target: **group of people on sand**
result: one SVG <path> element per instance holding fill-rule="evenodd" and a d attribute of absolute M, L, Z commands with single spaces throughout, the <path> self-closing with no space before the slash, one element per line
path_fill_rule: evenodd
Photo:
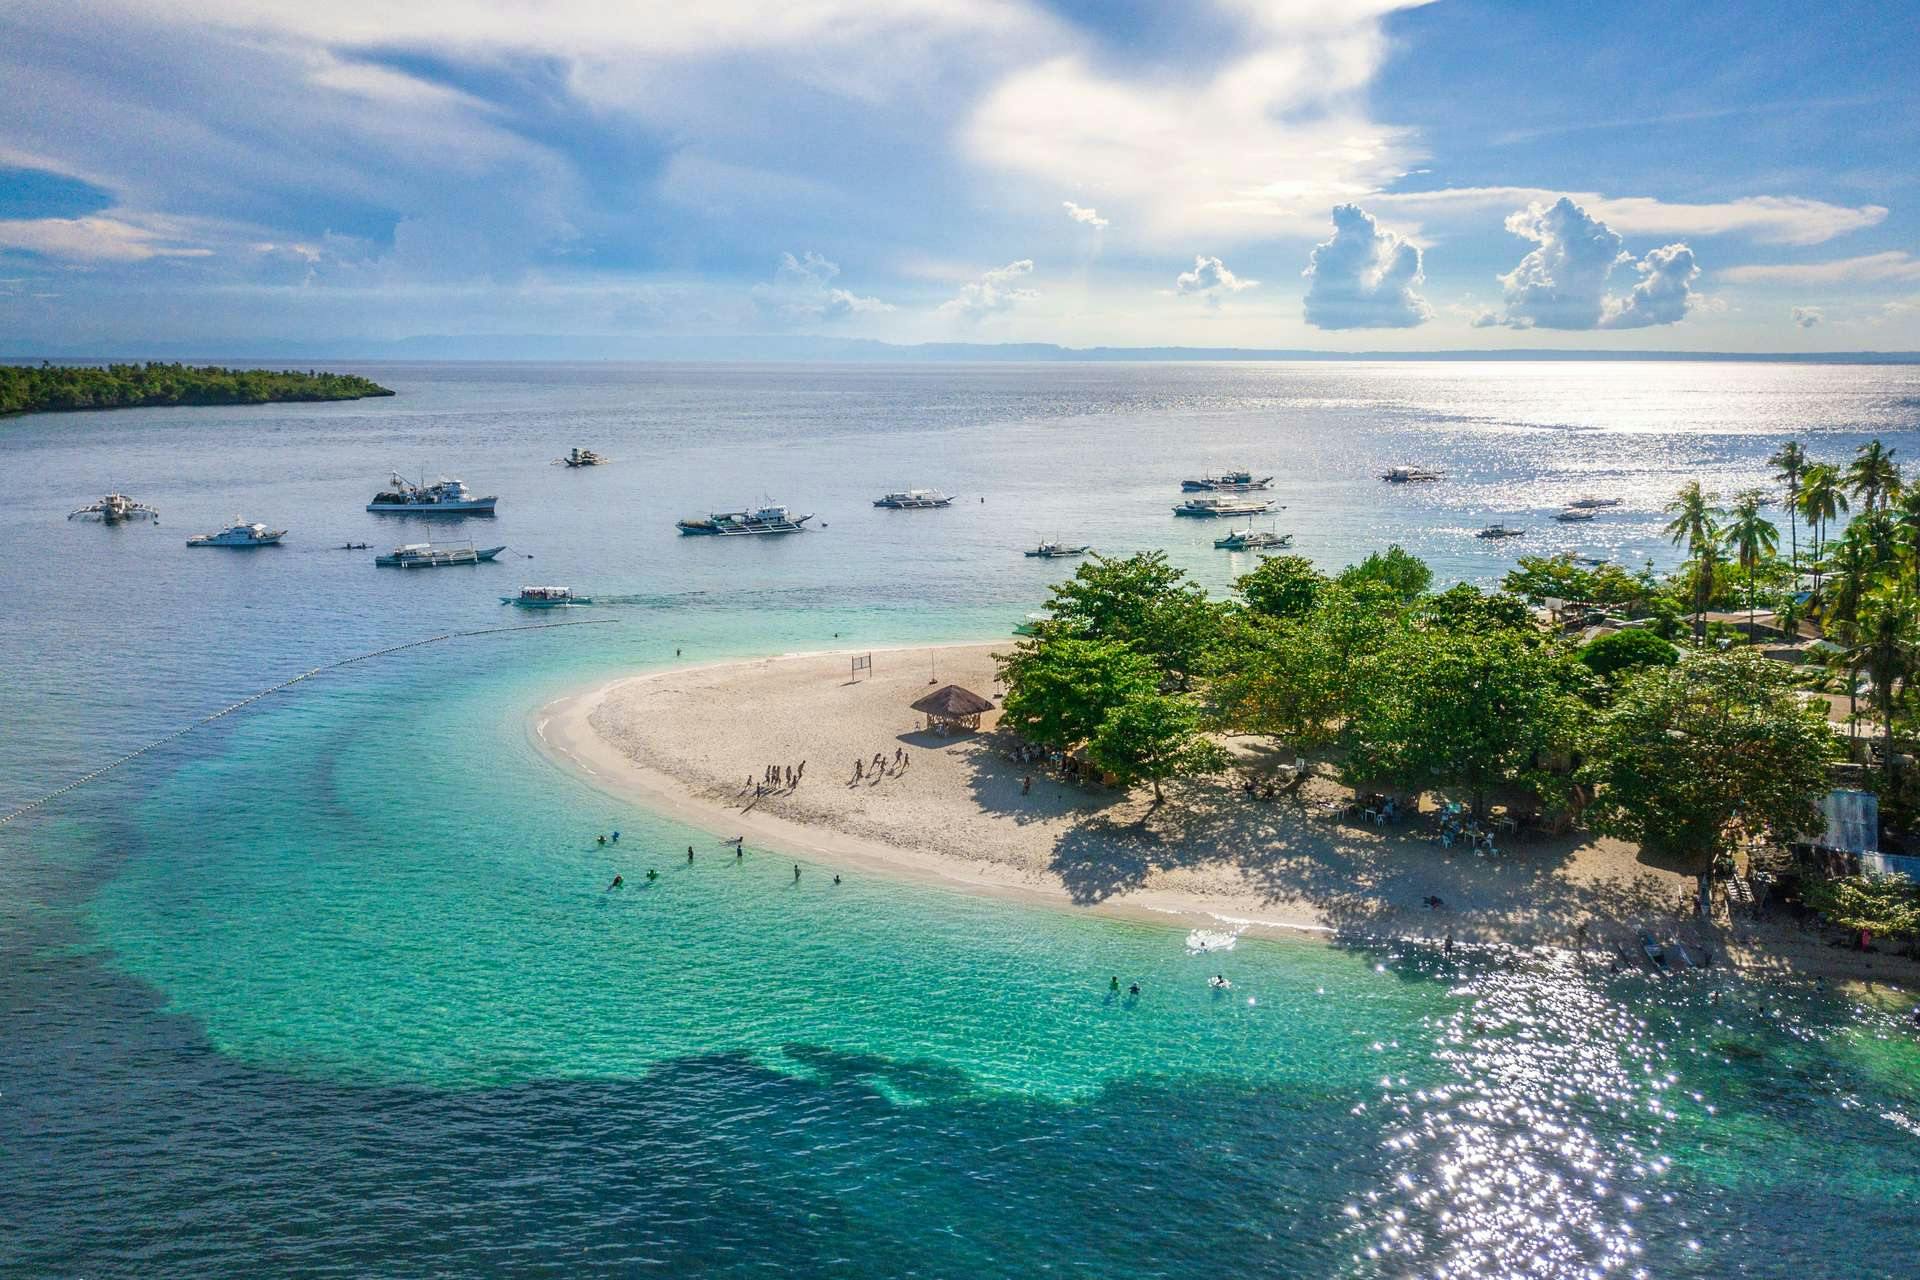
<path fill-rule="evenodd" d="M 762 776 L 757 782 L 750 776 L 741 790 L 741 794 L 751 791 L 755 798 L 783 791 L 793 791 L 803 778 L 807 761 L 803 759 L 797 766 L 790 764 L 769 764 L 764 767 Z"/>
<path fill-rule="evenodd" d="M 898 776 L 904 773 L 910 761 L 909 753 L 902 747 L 897 747 L 890 759 L 881 752 L 877 752 L 868 760 L 856 758 L 850 786 L 866 781 L 870 786 L 888 776 Z"/>

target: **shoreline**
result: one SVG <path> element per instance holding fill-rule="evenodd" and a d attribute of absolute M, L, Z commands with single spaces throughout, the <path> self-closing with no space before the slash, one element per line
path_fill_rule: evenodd
<path fill-rule="evenodd" d="M 1296 806 L 1244 801 L 1229 782 L 1181 783 L 1157 811 L 1137 796 L 1078 787 L 1005 759 L 989 713 L 979 733 L 942 738 L 924 732 L 905 703 L 927 691 L 928 664 L 881 662 L 881 655 L 939 654 L 941 676 L 997 698 L 989 655 L 1011 639 L 985 643 L 845 648 L 669 668 L 606 680 L 548 701 L 527 714 L 528 741 L 543 755 L 609 796 L 723 839 L 735 837 L 805 859 L 962 893 L 1139 923 L 1260 937 L 1438 946 L 1450 931 L 1462 947 L 1551 947 L 1572 953 L 1580 924 L 1592 925 L 1590 947 L 1602 961 L 1639 927 L 1712 945 L 1719 964 L 1744 976 L 1818 978 L 1911 990 L 1920 967 L 1897 956 L 1844 951 L 1773 920 L 1703 929 L 1671 910 L 1692 880 L 1641 859 L 1629 845 L 1581 836 L 1519 847 L 1493 860 L 1446 851 L 1409 834 L 1311 820 Z M 738 779 L 757 761 L 809 761 L 801 786 L 756 798 Z M 862 758 L 875 746 L 906 751 L 909 767 L 857 782 L 828 760 Z M 1244 766 L 1260 767 L 1265 743 L 1232 740 Z M 854 682 L 843 661 L 874 653 L 874 671 Z M 1336 798 L 1344 789 L 1317 777 L 1308 790 Z M 1421 906 L 1429 893 L 1447 901 L 1440 913 Z"/>

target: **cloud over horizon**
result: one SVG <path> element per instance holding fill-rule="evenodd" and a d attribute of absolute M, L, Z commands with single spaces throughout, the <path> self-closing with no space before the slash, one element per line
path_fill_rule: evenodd
<path fill-rule="evenodd" d="M 1405 328 L 1420 325 L 1433 316 L 1431 306 L 1413 289 L 1424 281 L 1421 249 L 1381 226 L 1357 204 L 1342 204 L 1333 209 L 1334 236 L 1314 246 L 1303 274 L 1309 283 L 1303 308 L 1307 324 L 1326 330 L 1365 328 Z"/>
<path fill-rule="evenodd" d="M 1536 202 L 1506 218 L 1506 230 L 1536 244 L 1511 271 L 1499 277 L 1506 291 L 1503 322 L 1509 327 L 1578 330 L 1634 328 L 1675 323 L 1684 318 L 1697 300 L 1691 288 L 1700 273 L 1692 249 L 1678 242 L 1654 250 L 1635 263 L 1619 234 L 1564 196 L 1548 207 Z M 1609 280 L 1617 267 L 1631 266 L 1639 278 L 1625 296 L 1609 292 Z"/>
<path fill-rule="evenodd" d="M 1175 291 L 1180 296 L 1200 296 L 1211 306 L 1219 307 L 1222 297 L 1256 287 L 1259 281 L 1238 277 L 1217 257 L 1195 254 L 1193 269 L 1176 276 Z"/>
<path fill-rule="evenodd" d="M 1036 299 L 1040 296 L 1039 291 L 1013 283 L 1034 273 L 1034 262 L 1030 259 L 1022 259 L 988 271 L 978 278 L 963 285 L 957 295 L 941 305 L 940 310 L 968 321 L 977 321 L 993 315 L 1009 311 L 1022 303 Z"/>
<path fill-rule="evenodd" d="M 792 252 L 782 252 L 773 283 L 756 286 L 752 293 L 753 299 L 769 317 L 785 324 L 815 323 L 865 313 L 893 311 L 893 306 L 875 297 L 863 297 L 831 283 L 840 273 L 839 265 L 809 249 L 797 258 Z"/>

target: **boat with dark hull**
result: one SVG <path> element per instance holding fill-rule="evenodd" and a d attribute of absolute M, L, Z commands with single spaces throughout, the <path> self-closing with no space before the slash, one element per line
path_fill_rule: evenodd
<path fill-rule="evenodd" d="M 1076 557 L 1088 554 L 1092 551 L 1091 545 L 1068 545 L 1055 542 L 1043 542 L 1036 547 L 1023 552 L 1026 557 L 1047 559 Z"/>
<path fill-rule="evenodd" d="M 1255 478 L 1249 471 L 1231 471 L 1220 476 L 1208 476 L 1197 479 L 1186 479 L 1181 482 L 1183 491 L 1192 492 L 1244 492 L 1269 489 L 1273 483 L 1274 477 Z"/>

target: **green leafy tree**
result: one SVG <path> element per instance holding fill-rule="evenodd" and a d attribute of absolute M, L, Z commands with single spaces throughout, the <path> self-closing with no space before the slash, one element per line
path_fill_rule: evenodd
<path fill-rule="evenodd" d="M 1920 602 L 1911 592 L 1900 589 L 1873 598 L 1847 656 L 1850 668 L 1866 674 L 1883 728 L 1883 765 L 1890 780 L 1894 769 L 1893 718 L 1896 693 L 1913 678 L 1920 666 L 1916 661 L 1916 631 L 1920 629 Z"/>
<path fill-rule="evenodd" d="M 1229 764 L 1229 755 L 1200 731 L 1200 712 L 1187 698 L 1139 690 L 1109 709 L 1088 745 L 1088 757 L 1128 787 L 1144 781 L 1152 784 L 1155 805 L 1164 802 L 1162 782 L 1169 778 L 1218 772 Z"/>
<path fill-rule="evenodd" d="M 1449 631 L 1514 631 L 1530 637 L 1538 635 L 1533 616 L 1522 599 L 1507 593 L 1485 593 L 1463 582 L 1444 592 L 1425 598 L 1418 611 L 1420 621 L 1426 626 Z"/>
<path fill-rule="evenodd" d="M 1358 565 L 1350 566 L 1337 577 L 1338 583 L 1351 591 L 1360 592 L 1372 587 L 1382 588 L 1402 605 L 1410 604 L 1429 589 L 1432 579 L 1432 570 L 1425 563 L 1395 544 L 1384 553 L 1373 553 Z"/>
<path fill-rule="evenodd" d="M 1674 645 L 1646 629 L 1635 628 L 1615 632 L 1597 638 L 1576 651 L 1578 659 L 1599 677 L 1612 679 L 1623 673 L 1650 666 L 1670 666 L 1679 662 L 1680 652 Z"/>
<path fill-rule="evenodd" d="M 311 371 L 234 370 L 211 366 L 191 368 L 178 364 L 147 363 L 95 366 L 0 366 L 0 414 L 138 407 L 179 404 L 202 405 L 251 404 L 284 401 L 322 401 L 393 395 L 392 391 L 360 376 Z"/>
<path fill-rule="evenodd" d="M 1814 534 L 1814 594 L 1819 597 L 1821 589 L 1825 535 L 1828 524 L 1849 508 L 1839 470 L 1830 463 L 1814 463 L 1803 469 L 1800 494 L 1801 515 L 1809 522 Z"/>
<path fill-rule="evenodd" d="M 1385 782 L 1418 792 L 1438 785 L 1466 788 L 1476 812 L 1484 812 L 1489 788 L 1521 781 L 1544 793 L 1555 785 L 1539 764 L 1544 755 L 1570 748 L 1575 740 L 1583 708 L 1577 695 L 1588 683 L 1584 671 L 1559 651 L 1509 631 L 1480 632 L 1408 631 L 1370 658 L 1357 690 L 1347 735 L 1348 753 L 1345 769 L 1355 783 Z"/>
<path fill-rule="evenodd" d="M 1266 556 L 1255 570 L 1238 578 L 1235 586 L 1252 610 L 1269 617 L 1287 619 L 1302 617 L 1311 611 L 1330 580 L 1315 569 L 1311 561 L 1301 556 Z"/>
<path fill-rule="evenodd" d="M 1792 839 L 1821 826 L 1820 800 L 1828 788 L 1826 767 L 1838 748 L 1824 718 L 1797 697 L 1790 670 L 1748 649 L 1689 651 L 1676 666 L 1647 667 L 1625 681 L 1611 709 L 1603 714 L 1590 741 L 1583 776 L 1598 789 L 1585 820 L 1597 832 L 1640 843 L 1682 860 L 1700 875 L 1703 911 L 1715 860 L 1731 850 L 1741 830 Z"/>
<path fill-rule="evenodd" d="M 1002 723 L 1034 742 L 1067 751 L 1087 741 L 1097 732 L 1109 711 L 1127 700 L 1156 691 L 1160 680 L 1151 660 L 1120 642 L 1053 635 L 1022 642 L 1012 654 L 996 655 L 1001 678 L 1008 691 L 1003 703 Z"/>
<path fill-rule="evenodd" d="M 1185 687 L 1222 639 L 1222 612 L 1200 587 L 1188 581 L 1185 571 L 1170 565 L 1164 552 L 1155 551 L 1122 558 L 1094 557 L 1080 565 L 1072 578 L 1055 586 L 1047 607 L 1061 633 L 1082 639 L 1122 642 L 1152 659 L 1159 670 Z"/>
<path fill-rule="evenodd" d="M 1856 933 L 1906 939 L 1920 936 L 1920 888 L 1903 878 L 1888 876 L 1848 876 L 1808 884 L 1803 893 L 1804 902 L 1835 925 Z"/>
<path fill-rule="evenodd" d="M 1897 543 L 1907 553 L 1909 570 L 1916 588 L 1920 588 L 1920 488 L 1911 488 L 1903 491 L 1891 512 L 1892 522 Z"/>

